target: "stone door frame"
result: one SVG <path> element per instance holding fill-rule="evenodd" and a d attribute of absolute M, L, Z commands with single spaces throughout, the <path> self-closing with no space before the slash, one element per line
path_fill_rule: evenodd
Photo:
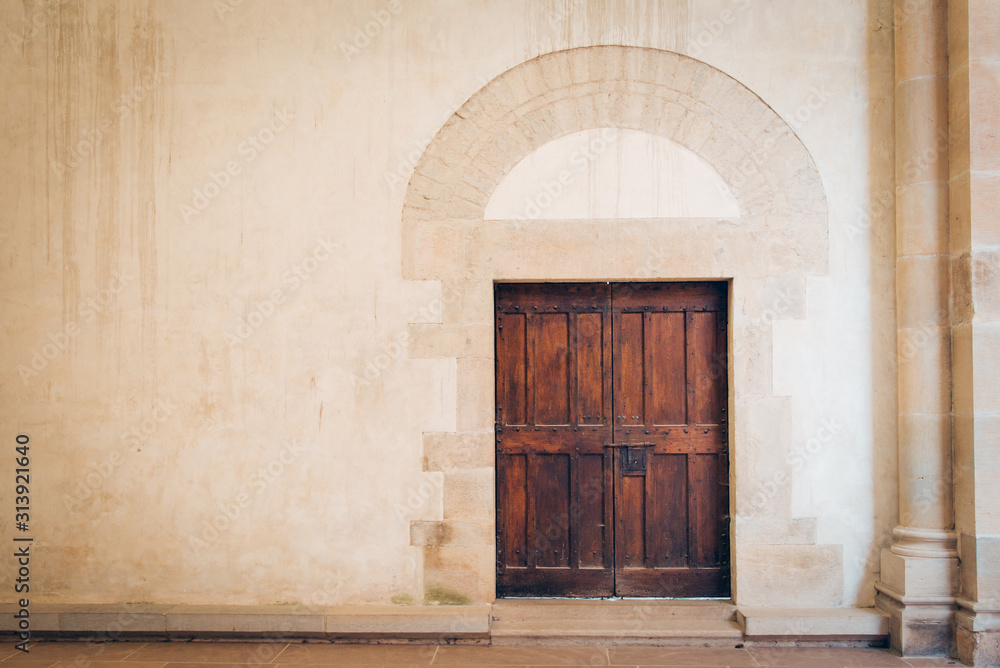
<path fill-rule="evenodd" d="M 748 584 L 741 592 L 738 570 L 766 564 L 775 547 L 765 536 L 752 544 L 739 541 L 740 520 L 790 521 L 790 485 L 769 485 L 774 468 L 762 448 L 787 453 L 792 435 L 779 424 L 790 421 L 790 399 L 772 394 L 771 322 L 778 318 L 805 318 L 805 277 L 828 272 L 828 212 L 824 188 L 814 161 L 795 133 L 765 102 L 738 81 L 707 64 L 676 53 L 639 47 L 595 46 L 548 53 L 506 71 L 473 95 L 446 123 L 424 151 L 408 184 L 402 214 L 402 267 L 404 280 L 440 282 L 441 323 L 410 324 L 408 356 L 456 360 L 456 432 L 423 434 L 425 470 L 443 472 L 443 519 L 411 522 L 410 543 L 421 550 L 426 600 L 488 602 L 494 599 L 495 558 L 493 441 L 494 411 L 493 281 L 587 281 L 730 280 L 730 479 L 732 588 L 734 601 L 751 604 L 760 597 Z M 494 189 L 520 160 L 552 140 L 577 131 L 602 128 L 641 130 L 674 141 L 707 161 L 730 187 L 740 207 L 740 217 L 636 220 L 484 220 L 484 211 Z M 829 571 L 833 546 L 795 545 L 796 550 L 819 550 L 817 563 Z M 794 576 L 788 581 L 790 602 L 797 593 Z"/>

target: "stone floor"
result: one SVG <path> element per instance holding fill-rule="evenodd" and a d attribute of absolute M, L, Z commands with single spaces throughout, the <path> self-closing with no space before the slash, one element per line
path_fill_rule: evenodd
<path fill-rule="evenodd" d="M 885 650 L 863 649 L 783 649 L 761 648 L 739 649 L 702 649 L 599 647 L 485 647 L 473 646 L 302 644 L 223 642 L 117 642 L 98 644 L 79 642 L 49 642 L 32 645 L 28 654 L 14 650 L 11 644 L 5 644 L 1 655 L 4 663 L 36 668 L 201 668 L 268 665 L 276 668 L 336 666 L 402 667 L 407 666 L 584 666 L 670 666 L 681 667 L 766 666 L 816 668 L 915 667 L 961 666 L 957 661 L 945 659 L 902 659 Z"/>

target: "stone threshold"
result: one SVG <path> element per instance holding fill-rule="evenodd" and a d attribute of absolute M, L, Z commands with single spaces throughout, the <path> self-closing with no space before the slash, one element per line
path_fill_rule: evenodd
<path fill-rule="evenodd" d="M 557 601 L 542 599 L 510 599 L 491 604 L 456 606 L 384 606 L 380 605 L 324 606 L 271 605 L 261 606 L 115 604 L 34 604 L 29 608 L 32 637 L 131 639 L 251 639 L 259 641 L 287 642 L 296 640 L 398 642 L 457 642 L 517 644 L 562 639 L 575 643 L 606 641 L 618 633 L 651 644 L 684 644 L 684 640 L 714 639 L 720 644 L 777 645 L 883 645 L 889 635 L 889 617 L 875 608 L 768 608 L 735 606 L 727 601 L 690 603 L 681 601 Z M 16 604 L 0 604 L 0 635 L 7 637 L 17 634 Z"/>

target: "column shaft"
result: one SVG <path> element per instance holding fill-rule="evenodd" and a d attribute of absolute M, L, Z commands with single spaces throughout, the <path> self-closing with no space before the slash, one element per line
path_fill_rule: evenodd
<path fill-rule="evenodd" d="M 891 548 L 883 552 L 878 604 L 892 614 L 892 644 L 897 650 L 909 655 L 946 653 L 952 644 L 957 572 L 951 468 L 951 338 L 949 312 L 950 265 L 948 221 L 949 138 L 948 129 L 947 0 L 895 0 L 895 116 L 897 224 L 896 289 L 898 397 L 899 518 Z"/>

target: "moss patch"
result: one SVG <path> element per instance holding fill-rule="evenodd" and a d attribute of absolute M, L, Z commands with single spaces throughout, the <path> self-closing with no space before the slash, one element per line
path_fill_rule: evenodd
<path fill-rule="evenodd" d="M 404 593 L 395 595 L 391 599 L 391 603 L 395 605 L 415 605 L 415 599 L 410 594 Z"/>
<path fill-rule="evenodd" d="M 471 602 L 467 596 L 461 593 L 447 588 L 441 585 L 432 584 L 425 587 L 425 602 L 432 604 L 449 605 L 467 605 Z"/>

